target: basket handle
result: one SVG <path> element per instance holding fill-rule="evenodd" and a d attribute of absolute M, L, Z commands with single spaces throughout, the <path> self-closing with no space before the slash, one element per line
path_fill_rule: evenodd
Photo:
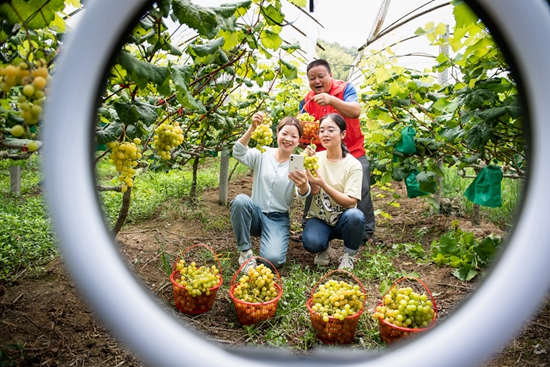
<path fill-rule="evenodd" d="M 252 260 L 259 259 L 268 263 L 272 268 L 275 272 L 276 276 L 276 283 L 280 286 L 282 291 L 282 281 L 279 273 L 276 268 L 270 261 L 265 258 L 258 256 L 253 256 L 248 259 L 244 262 L 240 266 L 233 276 L 230 283 L 230 289 L 236 282 L 236 280 L 238 276 L 247 263 Z"/>
<path fill-rule="evenodd" d="M 222 274 L 222 267 L 217 255 L 216 255 L 214 251 L 211 247 L 207 245 L 202 243 L 199 243 L 188 247 L 182 252 L 173 265 L 173 272 L 177 271 L 176 270 L 176 266 L 180 259 L 183 258 L 186 253 L 192 249 L 199 247 L 203 247 L 209 250 L 212 254 L 217 263 L 220 275 Z"/>
<path fill-rule="evenodd" d="M 317 282 L 310 292 L 310 297 L 308 298 L 312 299 L 313 295 L 320 284 L 324 279 L 330 276 L 334 273 L 343 273 L 349 276 L 360 286 L 362 294 L 366 297 L 364 297 L 363 306 L 365 306 L 366 302 L 367 294 L 363 284 L 354 274 L 346 270 L 342 269 L 335 269 L 331 271 L 322 276 Z"/>
<path fill-rule="evenodd" d="M 386 294 L 395 286 L 399 283 L 403 281 L 408 279 L 416 281 L 422 285 L 427 292 L 432 302 L 433 307 L 434 311 L 434 319 L 437 315 L 437 306 L 434 298 L 428 286 L 420 279 L 416 277 L 412 276 L 405 276 L 400 278 L 393 282 L 391 286 L 386 291 L 383 295 L 382 300 Z"/>

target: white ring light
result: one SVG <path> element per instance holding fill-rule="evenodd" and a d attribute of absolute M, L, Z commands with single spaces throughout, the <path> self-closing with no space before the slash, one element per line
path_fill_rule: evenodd
<path fill-rule="evenodd" d="M 44 166 L 46 197 L 62 251 L 76 281 L 103 322 L 146 363 L 156 366 L 267 366 L 299 365 L 332 366 L 351 365 L 369 367 L 395 366 L 451 367 L 478 366 L 507 342 L 536 311 L 550 285 L 550 232 L 547 227 L 547 210 L 550 206 L 550 198 L 546 193 L 550 175 L 550 124 L 544 122 L 550 114 L 550 104 L 547 99 L 547 87 L 550 83 L 550 48 L 544 47 L 550 36 L 550 11 L 543 0 L 478 0 L 470 3 L 481 8 L 503 37 L 519 71 L 515 78 L 521 83 L 531 120 L 529 171 L 521 215 L 509 239 L 509 243 L 487 278 L 473 295 L 447 320 L 423 335 L 383 353 L 321 352 L 309 358 L 299 358 L 284 350 L 270 351 L 251 349 L 226 350 L 211 344 L 176 321 L 163 306 L 154 300 L 125 265 L 105 225 L 94 187 L 92 144 L 92 129 L 98 98 L 109 63 L 123 35 L 148 4 L 149 0 L 94 0 L 61 54 L 59 68 L 52 84 L 50 101 L 46 109 L 44 129 Z M 65 179 L 70 168 L 71 180 Z"/>

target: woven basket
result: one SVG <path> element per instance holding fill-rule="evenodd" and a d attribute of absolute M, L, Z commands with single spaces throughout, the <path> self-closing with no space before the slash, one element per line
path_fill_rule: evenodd
<path fill-rule="evenodd" d="M 241 325 L 250 325 L 259 323 L 271 318 L 275 315 L 278 305 L 278 304 L 283 292 L 281 278 L 276 268 L 268 260 L 258 256 L 249 259 L 242 264 L 233 277 L 230 284 L 229 294 L 233 302 L 237 319 Z M 259 259 L 271 265 L 271 268 L 275 271 L 276 279 L 274 286 L 279 294 L 273 299 L 266 302 L 254 303 L 246 302 L 235 297 L 234 292 L 235 289 L 240 283 L 236 281 L 238 276 L 248 261 L 254 260 L 252 259 Z"/>
<path fill-rule="evenodd" d="M 364 306 L 366 301 L 366 291 L 360 280 L 351 273 L 345 270 L 336 269 L 326 274 L 319 280 L 310 293 L 310 297 L 306 303 L 312 325 L 316 332 L 317 337 L 323 344 L 348 344 L 352 342 L 355 336 L 356 328 L 360 317 L 364 310 Z M 350 277 L 360 286 L 361 292 L 365 298 L 363 301 L 363 308 L 354 314 L 349 316 L 342 320 L 329 316 L 328 322 L 324 322 L 322 315 L 312 309 L 313 295 L 322 281 L 329 278 L 336 273 L 344 274 Z"/>
<path fill-rule="evenodd" d="M 220 263 L 212 249 L 208 245 L 202 244 L 197 244 L 187 248 L 176 261 L 173 266 L 173 270 L 170 277 L 173 287 L 174 299 L 176 308 L 185 313 L 195 315 L 204 313 L 211 309 L 216 297 L 218 290 L 223 283 L 222 268 Z M 196 250 L 201 247 L 208 249 L 217 263 L 220 277 L 218 284 L 209 289 L 209 296 L 205 293 L 197 296 L 191 295 L 182 285 L 177 282 L 177 279 L 180 279 L 181 275 L 176 269 L 176 265 L 183 256 L 189 253 L 190 250 Z"/>
<path fill-rule="evenodd" d="M 393 343 L 412 335 L 426 331 L 433 327 L 435 325 L 437 316 L 437 308 L 435 300 L 431 292 L 425 283 L 420 279 L 413 277 L 404 277 L 395 281 L 389 289 L 384 294 L 378 304 L 378 306 L 382 306 L 384 297 L 389 291 L 393 287 L 400 283 L 407 281 L 414 282 L 420 286 L 426 291 L 432 302 L 434 311 L 434 315 L 430 325 L 425 328 L 407 328 L 394 325 L 383 319 L 379 318 L 380 337 L 384 341 L 386 345 Z"/>
<path fill-rule="evenodd" d="M 300 139 L 300 143 L 310 144 L 312 143 L 318 145 L 320 144 L 320 140 L 318 134 L 319 125 L 319 121 L 301 121 L 302 126 L 304 130 L 304 133 Z"/>

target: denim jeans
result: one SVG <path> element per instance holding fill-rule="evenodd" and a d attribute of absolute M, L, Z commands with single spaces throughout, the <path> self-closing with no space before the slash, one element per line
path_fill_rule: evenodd
<path fill-rule="evenodd" d="M 315 253 L 319 253 L 327 250 L 329 243 L 332 239 L 343 239 L 344 243 L 344 252 L 352 255 L 357 253 L 362 242 L 365 231 L 365 216 L 359 209 L 353 208 L 343 212 L 335 226 L 331 226 L 322 220 L 317 218 L 311 218 L 307 220 L 302 237 L 303 246 L 308 252 Z"/>
<path fill-rule="evenodd" d="M 251 198 L 244 194 L 238 194 L 230 203 L 230 217 L 232 225 L 237 241 L 237 247 L 239 251 L 245 251 L 251 248 L 250 236 L 260 236 L 260 256 L 268 260 L 277 268 L 281 267 L 286 261 L 286 256 L 290 233 L 290 217 L 288 212 L 284 213 L 280 212 L 263 213 L 260 208 L 253 203 Z"/>

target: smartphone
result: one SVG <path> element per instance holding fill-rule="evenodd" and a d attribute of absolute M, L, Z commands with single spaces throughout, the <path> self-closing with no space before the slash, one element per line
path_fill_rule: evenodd
<path fill-rule="evenodd" d="M 304 170 L 304 156 L 297 154 L 293 154 L 290 156 L 289 169 L 289 173 L 294 172 L 297 168 L 297 170 L 302 171 Z"/>

